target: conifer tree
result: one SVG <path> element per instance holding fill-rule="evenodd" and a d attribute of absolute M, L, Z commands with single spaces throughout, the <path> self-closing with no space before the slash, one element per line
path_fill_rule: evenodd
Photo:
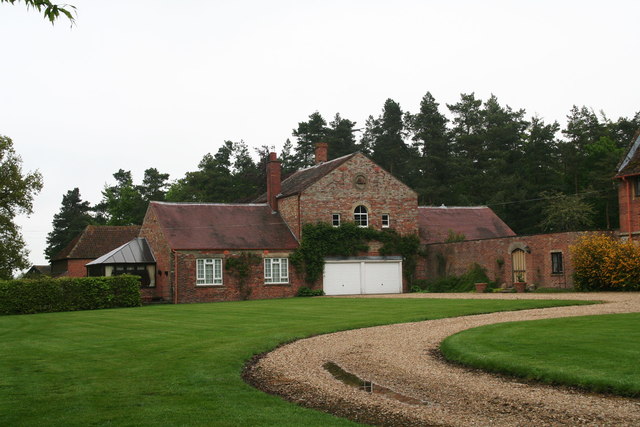
<path fill-rule="evenodd" d="M 89 202 L 81 200 L 79 188 L 70 189 L 62 198 L 62 205 L 59 212 L 55 214 L 52 222 L 53 230 L 47 234 L 47 246 L 45 250 L 45 257 L 50 260 L 70 243 L 77 235 L 83 231 L 86 226 L 93 223 L 93 219 L 90 213 L 91 209 Z"/>

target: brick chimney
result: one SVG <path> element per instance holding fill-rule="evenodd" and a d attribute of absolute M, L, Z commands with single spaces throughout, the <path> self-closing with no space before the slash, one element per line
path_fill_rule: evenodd
<path fill-rule="evenodd" d="M 316 165 L 327 161 L 328 159 L 328 144 L 323 142 L 319 142 L 315 144 L 315 163 Z"/>
<path fill-rule="evenodd" d="M 277 154 L 273 152 L 269 154 L 269 159 L 267 163 L 267 201 L 274 212 L 278 212 L 278 204 L 276 196 L 281 193 L 281 162 L 277 158 Z"/>

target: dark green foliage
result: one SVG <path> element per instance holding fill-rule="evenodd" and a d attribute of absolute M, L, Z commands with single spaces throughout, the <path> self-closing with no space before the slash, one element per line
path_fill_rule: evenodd
<path fill-rule="evenodd" d="M 243 141 L 237 142 L 225 141 L 223 145 L 219 148 L 215 155 L 206 154 L 198 165 L 198 170 L 186 173 L 185 177 L 172 184 L 166 196 L 167 200 L 175 202 L 208 202 L 225 203 L 245 201 L 257 196 L 264 185 L 265 177 L 263 171 L 266 163 L 255 164 L 250 155 L 247 145 Z M 261 159 L 265 158 L 268 153 L 261 153 Z"/>
<path fill-rule="evenodd" d="M 475 289 L 475 283 L 487 283 L 489 288 L 495 287 L 495 283 L 490 280 L 487 275 L 485 270 L 478 263 L 472 264 L 467 272 L 460 276 L 452 275 L 429 281 L 416 281 L 415 284 L 420 290 L 424 291 L 437 293 L 450 292 L 469 292 Z M 412 292 L 418 292 L 418 289 L 412 289 Z"/>
<path fill-rule="evenodd" d="M 0 136 L 0 280 L 12 278 L 13 271 L 17 269 L 24 269 L 28 267 L 27 251 L 18 226 L 13 222 L 17 214 L 31 214 L 33 210 L 33 199 L 43 186 L 41 173 L 37 172 L 22 172 L 22 160 L 13 148 L 13 141 L 8 137 Z"/>
<path fill-rule="evenodd" d="M 150 201 L 163 201 L 166 193 L 167 181 L 170 175 L 160 173 L 156 168 L 150 168 L 145 171 L 142 185 L 134 185 L 131 172 L 121 169 L 112 176 L 116 179 L 116 186 L 104 186 L 102 201 L 94 209 L 97 214 L 97 220 L 108 225 L 137 225 L 142 224 L 148 205 Z"/>
<path fill-rule="evenodd" d="M 58 279 L 43 277 L 36 279 L 27 279 L 0 281 L 0 314 L 26 314 L 52 312 L 86 310 L 122 307 L 133 307 L 141 305 L 139 276 L 121 275 L 120 276 L 110 277 L 62 278 Z"/>
<path fill-rule="evenodd" d="M 241 254 L 227 258 L 225 262 L 225 270 L 236 277 L 238 286 L 240 290 L 240 295 L 242 300 L 248 299 L 251 293 L 251 289 L 248 285 L 247 280 L 249 277 L 251 272 L 252 266 L 259 264 L 261 260 L 261 258 L 255 254 L 243 252 Z"/>
<path fill-rule="evenodd" d="M 301 297 L 306 297 L 323 296 L 325 292 L 321 289 L 312 289 L 308 287 L 300 287 L 298 291 L 296 296 Z"/>
<path fill-rule="evenodd" d="M 415 155 L 415 151 L 406 144 L 405 140 L 408 135 L 404 120 L 404 114 L 399 104 L 391 99 L 386 99 L 381 115 L 376 119 L 367 120 L 364 138 L 369 140 L 367 144 L 371 147 L 371 155 L 373 160 L 389 172 L 404 182 L 410 182 L 413 170 L 410 166 L 410 159 Z"/>
<path fill-rule="evenodd" d="M 381 255 L 403 255 L 403 274 L 410 282 L 413 278 L 419 252 L 419 240 L 417 236 L 413 235 L 402 236 L 392 230 L 379 231 L 369 228 L 361 228 L 352 223 L 347 222 L 336 228 L 326 223 L 308 224 L 303 226 L 301 243 L 298 249 L 291 254 L 290 260 L 295 267 L 305 271 L 305 280 L 309 283 L 315 283 L 322 275 L 324 267 L 324 258 L 331 256 L 353 256 L 368 250 L 367 242 L 375 240 L 384 243 L 380 250 Z"/>
<path fill-rule="evenodd" d="M 590 229 L 595 224 L 593 220 L 595 211 L 592 205 L 586 201 L 584 196 L 580 195 L 569 195 L 560 193 L 542 192 L 541 196 L 547 199 L 542 212 L 543 218 L 539 226 L 545 231 L 550 232 L 577 231 Z"/>
<path fill-rule="evenodd" d="M 76 186 L 73 190 L 69 190 L 62 198 L 62 205 L 59 213 L 55 214 L 53 220 L 53 230 L 47 236 L 47 246 L 45 250 L 45 256 L 49 260 L 67 246 L 77 235 L 83 231 L 86 226 L 91 224 L 95 221 L 90 214 L 91 208 L 88 202 L 81 199 L 79 190 Z"/>

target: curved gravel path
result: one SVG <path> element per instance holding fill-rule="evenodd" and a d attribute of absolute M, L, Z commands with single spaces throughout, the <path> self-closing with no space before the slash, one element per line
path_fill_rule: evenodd
<path fill-rule="evenodd" d="M 560 317 L 615 313 L 640 312 L 640 293 L 578 293 L 574 294 L 408 294 L 384 296 L 401 298 L 562 299 L 601 300 L 605 304 L 539 309 L 468 316 L 353 330 L 308 338 L 281 347 L 265 355 L 245 370 L 245 377 L 253 384 L 265 391 L 283 396 L 290 401 L 362 422 L 380 425 L 439 425 L 462 426 L 489 425 L 640 425 L 640 400 L 585 393 L 568 388 L 523 383 L 515 379 L 506 378 L 451 365 L 439 359 L 437 350 L 440 342 L 448 336 L 462 330 L 492 323 Z M 364 392 L 343 384 L 322 368 L 328 361 L 334 362 L 347 371 L 401 394 L 423 401 L 421 405 L 405 403 L 378 394 Z"/>

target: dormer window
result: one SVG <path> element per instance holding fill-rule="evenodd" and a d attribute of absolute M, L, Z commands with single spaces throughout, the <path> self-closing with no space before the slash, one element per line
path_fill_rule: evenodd
<path fill-rule="evenodd" d="M 359 227 L 368 227 L 368 212 L 366 207 L 362 205 L 360 205 L 355 208 L 354 213 L 354 220 L 355 224 Z"/>

